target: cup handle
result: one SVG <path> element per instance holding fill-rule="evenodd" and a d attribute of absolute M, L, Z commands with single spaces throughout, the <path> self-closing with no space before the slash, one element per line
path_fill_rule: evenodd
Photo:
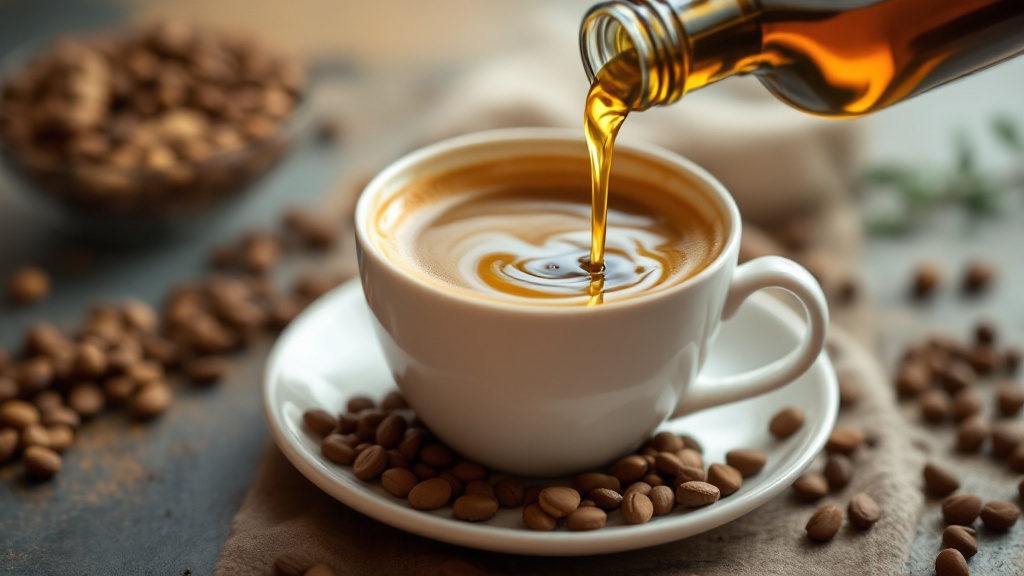
<path fill-rule="evenodd" d="M 717 378 L 699 377 L 694 387 L 686 393 L 673 414 L 673 418 L 708 408 L 745 399 L 778 389 L 801 375 L 815 362 L 825 343 L 829 315 L 826 299 L 817 281 L 807 270 L 791 260 L 776 256 L 764 256 L 736 267 L 722 314 L 723 321 L 730 319 L 741 305 L 751 294 L 765 288 L 774 287 L 785 289 L 795 295 L 804 308 L 808 327 L 800 344 L 785 356 L 768 364 L 743 373 Z"/>

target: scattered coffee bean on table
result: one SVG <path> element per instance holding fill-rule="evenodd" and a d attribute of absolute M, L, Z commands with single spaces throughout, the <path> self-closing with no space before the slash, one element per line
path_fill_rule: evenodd
<path fill-rule="evenodd" d="M 816 473 L 808 473 L 799 477 L 793 484 L 793 489 L 798 498 L 806 502 L 813 502 L 819 500 L 828 494 L 829 486 L 827 479 L 823 475 Z"/>
<path fill-rule="evenodd" d="M 858 529 L 865 530 L 871 528 L 881 518 L 881 509 L 877 503 L 872 497 L 865 493 L 861 492 L 853 495 L 850 500 L 848 506 L 847 514 L 849 522 Z"/>
<path fill-rule="evenodd" d="M 976 259 L 968 263 L 963 275 L 962 286 L 964 293 L 971 295 L 978 294 L 987 290 L 993 283 L 997 274 L 995 266 L 986 260 Z"/>
<path fill-rule="evenodd" d="M 969 559 L 977 553 L 978 549 L 977 533 L 973 528 L 964 526 L 954 525 L 950 525 L 943 530 L 942 537 L 942 548 L 953 548 L 959 551 L 964 557 Z"/>
<path fill-rule="evenodd" d="M 1012 382 L 1008 382 L 999 386 L 996 391 L 996 406 L 999 414 L 1005 417 L 1013 417 L 1019 414 L 1024 405 L 1024 387 Z"/>
<path fill-rule="evenodd" d="M 847 486 L 853 477 L 854 469 L 853 464 L 849 457 L 836 453 L 828 456 L 824 470 L 824 474 L 829 486 L 833 490 L 839 490 Z"/>
<path fill-rule="evenodd" d="M 990 427 L 987 421 L 983 418 L 979 416 L 973 416 L 963 421 L 957 428 L 957 449 L 962 452 L 967 453 L 975 453 L 981 450 L 990 433 Z"/>
<path fill-rule="evenodd" d="M 863 443 L 865 438 L 863 433 L 859 430 L 847 428 L 836 428 L 829 437 L 826 443 L 825 450 L 831 453 L 840 453 L 848 456 L 857 450 Z"/>
<path fill-rule="evenodd" d="M 813 540 L 819 542 L 824 542 L 829 540 L 835 536 L 842 524 L 842 512 L 839 507 L 832 503 L 827 503 L 816 510 L 806 524 L 805 529 L 809 537 Z"/>
<path fill-rule="evenodd" d="M 985 504 L 980 513 L 980 516 L 985 525 L 994 530 L 1003 531 L 1009 530 L 1017 521 L 1021 513 L 1020 509 L 1015 505 L 1011 503 L 1003 501 L 993 501 Z"/>
<path fill-rule="evenodd" d="M 936 576 L 969 576 L 969 568 L 966 560 L 959 550 L 952 548 L 948 548 L 941 551 L 936 558 L 935 564 Z"/>
<path fill-rule="evenodd" d="M 942 270 L 936 263 L 926 262 L 918 265 L 915 269 L 911 292 L 914 298 L 923 299 L 932 295 L 941 283 L 942 277 Z"/>
<path fill-rule="evenodd" d="M 965 526 L 969 526 L 978 518 L 982 508 L 982 501 L 977 495 L 963 493 L 965 494 L 955 494 L 947 497 L 942 503 L 942 513 L 944 521 L 947 525 L 952 524 Z"/>
<path fill-rule="evenodd" d="M 960 485 L 959 479 L 950 471 L 934 463 L 930 462 L 925 465 L 923 472 L 923 477 L 926 489 L 933 495 L 939 497 L 945 497 L 959 489 Z"/>

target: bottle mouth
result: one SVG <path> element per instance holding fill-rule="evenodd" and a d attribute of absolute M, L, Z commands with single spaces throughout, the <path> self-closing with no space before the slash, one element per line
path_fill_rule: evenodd
<path fill-rule="evenodd" d="M 591 83 L 595 80 L 597 73 L 609 62 L 623 52 L 634 50 L 639 68 L 641 80 L 640 99 L 633 105 L 633 110 L 644 110 L 655 105 L 670 103 L 680 98 L 685 78 L 678 77 L 683 69 L 668 65 L 674 61 L 682 62 L 687 56 L 684 49 L 680 54 L 680 48 L 686 41 L 682 28 L 667 2 L 632 2 L 628 0 L 619 0 L 596 5 L 584 16 L 580 31 L 580 49 L 585 70 Z M 657 81 L 652 80 L 652 70 L 658 70 Z"/>

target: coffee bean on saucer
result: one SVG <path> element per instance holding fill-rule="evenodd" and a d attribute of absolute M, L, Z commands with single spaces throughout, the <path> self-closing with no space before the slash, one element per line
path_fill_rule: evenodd
<path fill-rule="evenodd" d="M 641 480 L 653 487 L 665 485 L 665 482 L 663 478 L 659 473 L 655 472 L 650 472 Z"/>
<path fill-rule="evenodd" d="M 967 361 L 978 375 L 987 376 L 993 374 L 999 368 L 1003 361 L 1003 359 L 994 347 L 985 345 L 980 345 L 971 349 L 967 357 Z"/>
<path fill-rule="evenodd" d="M 381 400 L 380 408 L 385 411 L 406 409 L 409 407 L 402 393 L 398 391 L 391 391 Z"/>
<path fill-rule="evenodd" d="M 672 511 L 676 503 L 675 491 L 670 486 L 661 486 L 653 487 L 648 496 L 652 503 L 654 512 L 654 516 L 662 516 L 667 514 Z"/>
<path fill-rule="evenodd" d="M 985 504 L 980 514 L 981 519 L 989 528 L 1000 531 L 1010 530 L 1017 521 L 1021 513 L 1020 509 L 1015 505 L 1011 503 L 1003 501 L 992 501 Z"/>
<path fill-rule="evenodd" d="M 679 436 L 683 443 L 685 448 L 696 451 L 697 453 L 702 454 L 703 452 L 703 448 L 701 444 L 693 437 L 689 435 L 683 434 Z"/>
<path fill-rule="evenodd" d="M 622 492 L 622 496 L 625 497 L 632 493 L 636 493 L 649 494 L 653 487 L 649 484 L 643 481 L 639 481 L 631 484 Z"/>
<path fill-rule="evenodd" d="M 682 483 L 676 490 L 676 502 L 685 508 L 691 508 L 700 507 L 712 504 L 718 501 L 721 495 L 719 489 L 715 486 L 706 482 L 696 481 Z"/>
<path fill-rule="evenodd" d="M 654 506 L 648 495 L 638 492 L 634 492 L 623 496 L 623 500 L 620 506 L 620 512 L 625 522 L 631 525 L 643 524 L 649 522 L 654 514 Z"/>
<path fill-rule="evenodd" d="M 841 454 L 829 454 L 824 470 L 824 475 L 830 488 L 834 490 L 839 490 L 847 486 L 852 478 L 854 472 L 853 463 L 848 457 Z"/>
<path fill-rule="evenodd" d="M 718 487 L 723 498 L 731 495 L 740 489 L 743 483 L 743 477 L 739 470 L 727 464 L 712 464 L 709 468 L 707 474 L 707 482 Z"/>
<path fill-rule="evenodd" d="M 975 259 L 969 263 L 964 272 L 962 283 L 962 288 L 965 294 L 974 295 L 987 290 L 991 286 L 995 279 L 996 275 L 996 269 L 994 265 L 987 261 L 979 259 Z"/>
<path fill-rule="evenodd" d="M 794 491 L 799 498 L 806 502 L 813 502 L 821 499 L 828 493 L 829 487 L 828 481 L 823 475 L 816 473 L 807 473 L 797 478 L 793 485 Z"/>
<path fill-rule="evenodd" d="M 617 509 L 621 504 L 623 497 L 618 492 L 605 488 L 596 488 L 588 494 L 588 498 L 594 502 L 595 506 L 607 511 Z"/>
<path fill-rule="evenodd" d="M 320 409 L 311 409 L 304 412 L 303 417 L 304 423 L 317 434 L 324 438 L 337 428 L 337 420 L 331 414 L 324 410 Z"/>
<path fill-rule="evenodd" d="M 464 483 L 452 473 L 450 469 L 440 470 L 437 477 L 448 481 L 452 489 L 452 498 L 457 498 L 465 493 L 465 488 L 466 484 Z"/>
<path fill-rule="evenodd" d="M 919 299 L 923 299 L 933 294 L 941 282 L 942 276 L 942 270 L 937 264 L 929 262 L 925 262 L 918 265 L 915 269 L 911 292 L 914 298 Z"/>
<path fill-rule="evenodd" d="M 675 452 L 684 448 L 685 446 L 682 439 L 678 435 L 664 431 L 657 434 L 647 441 L 646 445 L 651 447 L 660 452 Z"/>
<path fill-rule="evenodd" d="M 952 548 L 958 550 L 965 558 L 969 559 L 977 553 L 978 549 L 977 534 L 975 530 L 969 527 L 956 525 L 950 525 L 943 530 L 942 537 L 942 548 Z"/>
<path fill-rule="evenodd" d="M 60 455 L 56 452 L 48 448 L 41 446 L 29 446 L 23 453 L 22 459 L 26 474 L 30 477 L 36 479 L 43 480 L 51 478 L 60 472 L 62 463 Z"/>
<path fill-rule="evenodd" d="M 985 320 L 979 320 L 974 327 L 974 340 L 976 344 L 987 345 L 994 344 L 997 338 L 998 333 L 998 329 L 991 321 Z"/>
<path fill-rule="evenodd" d="M 371 442 L 375 441 L 377 428 L 386 417 L 385 413 L 375 408 L 369 408 L 361 411 L 358 416 L 356 431 L 357 436 L 364 442 Z"/>
<path fill-rule="evenodd" d="M 556 519 L 546 513 L 536 502 L 523 507 L 523 520 L 528 529 L 535 531 L 553 531 L 557 524 Z"/>
<path fill-rule="evenodd" d="M 1024 387 L 1012 382 L 1008 382 L 999 386 L 996 391 L 996 406 L 1000 415 L 1006 417 L 1012 417 L 1017 415 L 1024 406 Z"/>
<path fill-rule="evenodd" d="M 590 472 L 578 475 L 573 479 L 572 488 L 576 490 L 580 495 L 589 495 L 594 489 L 603 488 L 618 492 L 621 490 L 621 482 L 614 476 L 596 472 Z"/>
<path fill-rule="evenodd" d="M 766 457 L 764 453 L 760 451 L 751 449 L 739 449 L 737 450 L 732 450 L 726 453 L 726 460 L 727 464 L 739 470 L 744 478 L 754 475 L 763 468 L 766 462 Z"/>
<path fill-rule="evenodd" d="M 587 531 L 596 530 L 604 527 L 607 520 L 607 515 L 605 511 L 597 507 L 590 506 L 578 508 L 569 515 L 566 520 L 566 527 L 571 531 Z"/>
<path fill-rule="evenodd" d="M 769 429 L 772 435 L 779 439 L 784 439 L 789 437 L 795 433 L 802 425 L 804 421 L 804 416 L 802 411 L 794 407 L 788 407 L 781 410 L 774 415 L 770 422 Z"/>
<path fill-rule="evenodd" d="M 373 399 L 366 396 L 354 396 L 348 400 L 346 407 L 348 413 L 357 414 L 363 410 L 375 408 L 376 404 Z"/>
<path fill-rule="evenodd" d="M 973 416 L 963 421 L 957 428 L 957 449 L 962 452 L 967 453 L 972 453 L 980 451 L 990 432 L 990 428 L 988 422 L 983 418 L 979 416 Z"/>
<path fill-rule="evenodd" d="M 419 457 L 424 463 L 437 468 L 445 468 L 451 466 L 454 460 L 454 456 L 450 449 L 443 445 L 434 443 L 436 444 L 429 444 L 423 447 L 420 452 Z"/>
<path fill-rule="evenodd" d="M 973 494 L 960 493 L 949 496 L 942 501 L 942 512 L 945 523 L 967 526 L 971 525 L 978 517 L 982 509 L 982 502 L 980 498 Z"/>
<path fill-rule="evenodd" d="M 412 428 L 406 430 L 402 440 L 399 444 L 398 449 L 402 455 L 411 461 L 418 458 L 423 443 L 426 437 L 426 433 L 424 429 L 420 428 Z M 340 423 L 340 427 L 344 428 L 344 414 Z"/>
<path fill-rule="evenodd" d="M 413 466 L 412 471 L 420 481 L 436 478 L 438 477 L 439 473 L 436 469 L 422 462 L 416 462 Z"/>
<path fill-rule="evenodd" d="M 581 500 L 580 494 L 572 488 L 559 486 L 543 488 L 538 497 L 538 502 L 545 513 L 557 519 L 566 517 L 574 510 L 578 508 Z"/>
<path fill-rule="evenodd" d="M 499 505 L 498 501 L 493 497 L 477 494 L 467 494 L 456 499 L 453 505 L 453 514 L 455 518 L 462 520 L 473 522 L 479 522 L 492 518 L 497 512 Z"/>
<path fill-rule="evenodd" d="M 10 299 L 14 302 L 20 304 L 31 304 L 44 299 L 49 295 L 51 282 L 49 274 L 41 268 L 33 266 L 27 266 L 16 269 L 9 280 L 8 292 Z"/>
<path fill-rule="evenodd" d="M 849 501 L 847 513 L 849 522 L 854 526 L 862 530 L 870 529 L 881 517 L 881 510 L 876 501 L 867 494 L 862 492 L 853 495 Z"/>
<path fill-rule="evenodd" d="M 495 495 L 499 502 L 504 507 L 517 507 L 523 504 L 525 493 L 525 488 L 522 482 L 518 480 L 510 478 L 506 478 L 497 482 L 494 486 Z"/>
<path fill-rule="evenodd" d="M 946 548 L 939 553 L 936 558 L 935 563 L 936 576 L 969 576 L 969 568 L 966 560 L 959 550 L 952 548 Z"/>
<path fill-rule="evenodd" d="M 703 468 L 684 466 L 674 478 L 673 481 L 673 485 L 677 486 L 688 481 L 706 481 L 706 474 Z"/>
<path fill-rule="evenodd" d="M 685 448 L 675 453 L 684 467 L 704 468 L 704 464 L 703 457 L 700 451 L 692 448 Z"/>
<path fill-rule="evenodd" d="M 386 470 L 388 463 L 388 458 L 385 449 L 379 445 L 373 445 L 359 453 L 353 464 L 353 473 L 360 479 L 366 481 L 374 479 L 380 476 Z"/>
<path fill-rule="evenodd" d="M 648 463 L 642 456 L 636 455 L 631 455 L 622 458 L 613 464 L 610 469 L 611 475 L 616 477 L 620 482 L 621 485 L 627 485 L 637 481 L 646 475 L 648 470 Z"/>
<path fill-rule="evenodd" d="M 1007 458 L 1024 440 L 1024 432 L 1014 422 L 1000 422 L 993 425 L 991 434 L 992 444 L 992 454 L 998 458 Z"/>
<path fill-rule="evenodd" d="M 922 417 L 925 421 L 932 423 L 940 423 L 948 419 L 952 411 L 952 401 L 948 393 L 942 390 L 929 390 L 921 395 L 919 400 Z"/>
<path fill-rule="evenodd" d="M 926 489 L 933 495 L 940 497 L 945 497 L 959 489 L 960 485 L 959 479 L 950 471 L 932 462 L 928 462 L 923 469 L 923 477 Z"/>
<path fill-rule="evenodd" d="M 809 537 L 813 540 L 819 542 L 824 542 L 830 540 L 838 531 L 842 523 L 842 513 L 837 505 L 829 503 L 822 506 L 816 510 L 806 524 L 805 529 Z"/>
<path fill-rule="evenodd" d="M 849 455 L 856 451 L 863 443 L 865 438 L 863 433 L 860 430 L 848 428 L 836 428 L 829 437 L 825 446 L 825 450 L 830 453 L 837 453 Z"/>
<path fill-rule="evenodd" d="M 668 452 L 658 452 L 655 458 L 655 468 L 658 473 L 668 476 L 673 476 L 684 466 L 681 460 L 674 453 Z"/>
<path fill-rule="evenodd" d="M 375 435 L 375 439 L 376 443 L 386 449 L 396 448 L 400 443 L 404 436 L 407 426 L 407 422 L 405 418 L 398 414 L 389 414 L 383 418 L 376 428 Z"/>
<path fill-rule="evenodd" d="M 452 495 L 451 484 L 446 480 L 442 478 L 432 478 L 421 482 L 415 485 L 410 491 L 408 495 L 408 499 L 412 508 L 419 510 L 434 510 L 440 508 L 448 503 Z"/>
<path fill-rule="evenodd" d="M 952 411 L 953 417 L 956 422 L 962 422 L 967 419 L 980 413 L 982 406 L 982 402 L 980 396 L 973 390 L 968 388 L 961 390 L 955 394 L 952 400 Z"/>
<path fill-rule="evenodd" d="M 352 465 L 356 457 L 356 452 L 353 446 L 340 434 L 331 434 L 321 441 L 321 451 L 326 458 L 338 464 L 345 465 Z"/>
<path fill-rule="evenodd" d="M 471 494 L 482 495 L 494 498 L 495 496 L 494 488 L 487 482 L 480 480 L 475 480 L 465 483 L 464 494 Z"/>

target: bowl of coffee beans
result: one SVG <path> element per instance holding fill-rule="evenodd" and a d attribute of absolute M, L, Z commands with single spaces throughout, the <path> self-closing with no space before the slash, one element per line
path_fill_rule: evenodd
<path fill-rule="evenodd" d="M 273 52 L 253 38 L 175 22 L 163 22 L 140 29 L 65 38 L 16 50 L 0 63 L 0 157 L 20 187 L 58 207 L 77 224 L 106 229 L 128 226 L 148 230 L 191 218 L 237 194 L 281 158 L 306 123 L 305 74 L 299 63 Z"/>

